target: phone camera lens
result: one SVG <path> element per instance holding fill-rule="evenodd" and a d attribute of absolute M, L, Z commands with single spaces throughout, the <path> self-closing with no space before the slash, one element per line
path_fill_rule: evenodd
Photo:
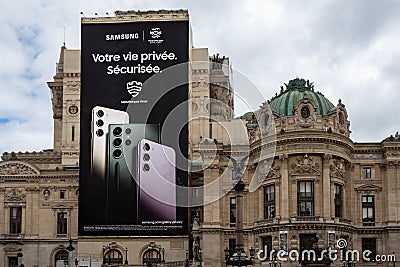
<path fill-rule="evenodd" d="M 116 136 L 117 136 L 121 135 L 122 131 L 122 128 L 121 127 L 117 127 L 113 130 L 113 134 Z"/>
<path fill-rule="evenodd" d="M 104 121 L 103 120 L 99 120 L 96 122 L 97 126 L 102 127 L 104 125 Z"/>
<path fill-rule="evenodd" d="M 120 147 L 122 143 L 122 142 L 121 138 L 117 138 L 113 141 L 113 145 L 116 147 Z"/>
<path fill-rule="evenodd" d="M 144 164 L 143 166 L 143 170 L 147 172 L 148 171 L 150 170 L 150 166 L 148 164 Z"/>
<path fill-rule="evenodd" d="M 132 140 L 128 139 L 126 141 L 125 139 L 125 143 L 127 146 L 131 145 L 131 141 Z"/>
<path fill-rule="evenodd" d="M 132 132 L 131 128 L 126 128 L 125 131 L 126 134 L 130 134 Z"/>
<path fill-rule="evenodd" d="M 98 136 L 100 137 L 104 135 L 104 131 L 101 129 L 100 129 L 96 131 L 97 136 Z"/>
<path fill-rule="evenodd" d="M 100 117 L 104 116 L 104 111 L 100 110 L 97 111 L 97 116 Z"/>
<path fill-rule="evenodd" d="M 150 155 L 146 153 L 143 155 L 143 159 L 146 161 L 149 161 L 150 159 Z"/>
<path fill-rule="evenodd" d="M 150 145 L 147 143 L 144 144 L 144 149 L 145 151 L 149 151 L 150 149 Z"/>
<path fill-rule="evenodd" d="M 122 154 L 122 151 L 120 149 L 116 149 L 115 151 L 114 149 L 113 156 L 116 158 L 120 158 Z"/>

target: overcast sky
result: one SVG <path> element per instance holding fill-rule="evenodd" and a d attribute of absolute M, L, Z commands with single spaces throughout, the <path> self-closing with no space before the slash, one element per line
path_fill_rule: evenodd
<path fill-rule="evenodd" d="M 315 84 L 315 91 L 321 91 L 335 106 L 340 98 L 347 108 L 352 132 L 351 138 L 358 142 L 378 142 L 400 130 L 400 1 L 380 0 L 293 1 L 277 0 L 219 0 L 215 1 L 160 0 L 68 1 L 41 0 L 37 1 L 14 0 L 0 2 L 0 51 L 1 55 L 0 74 L 0 153 L 14 151 L 38 151 L 52 147 L 53 128 L 50 91 L 46 84 L 55 75 L 55 68 L 64 39 L 64 27 L 66 46 L 70 49 L 80 49 L 80 11 L 86 16 L 113 14 L 115 10 L 181 9 L 189 9 L 194 37 L 194 47 L 208 47 L 211 54 L 217 53 L 230 57 L 234 69 L 251 79 L 267 99 L 279 92 L 281 85 L 296 77 L 308 79 Z"/>

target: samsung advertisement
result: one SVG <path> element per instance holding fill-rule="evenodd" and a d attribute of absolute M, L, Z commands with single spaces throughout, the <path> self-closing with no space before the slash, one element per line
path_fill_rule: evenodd
<path fill-rule="evenodd" d="M 187 208 L 176 204 L 187 197 L 177 192 L 176 187 L 186 187 L 188 182 L 187 164 L 188 152 L 188 75 L 189 45 L 189 20 L 179 21 L 151 21 L 107 23 L 82 23 L 81 66 L 81 117 L 79 223 L 79 236 L 121 236 L 188 235 Z"/>

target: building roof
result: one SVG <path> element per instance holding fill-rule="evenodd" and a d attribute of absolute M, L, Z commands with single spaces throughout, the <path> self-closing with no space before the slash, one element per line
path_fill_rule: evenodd
<path fill-rule="evenodd" d="M 317 107 L 316 114 L 319 115 L 327 115 L 331 110 L 335 108 L 334 106 L 322 93 L 314 91 L 314 85 L 307 80 L 297 78 L 293 80 L 290 80 L 288 84 L 285 84 L 286 88 L 285 90 L 282 85 L 280 93 L 273 97 L 269 102 L 271 109 L 277 112 L 280 117 L 285 116 L 290 116 L 294 115 L 294 109 L 299 101 L 303 98 L 305 93 L 307 93 L 308 98 L 312 99 L 314 103 Z"/>

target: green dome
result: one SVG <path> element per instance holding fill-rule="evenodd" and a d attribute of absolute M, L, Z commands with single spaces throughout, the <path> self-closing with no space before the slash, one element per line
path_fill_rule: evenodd
<path fill-rule="evenodd" d="M 313 101 L 317 108 L 316 113 L 318 115 L 326 115 L 335 107 L 322 93 L 314 91 L 314 85 L 307 80 L 297 78 L 293 80 L 290 80 L 288 84 L 285 84 L 286 88 L 285 90 L 281 85 L 281 92 L 274 97 L 270 101 L 269 99 L 269 104 L 272 110 L 276 111 L 280 117 L 285 116 L 290 116 L 294 115 L 294 109 L 299 101 L 304 98 L 304 93 L 306 92 L 309 99 Z"/>

